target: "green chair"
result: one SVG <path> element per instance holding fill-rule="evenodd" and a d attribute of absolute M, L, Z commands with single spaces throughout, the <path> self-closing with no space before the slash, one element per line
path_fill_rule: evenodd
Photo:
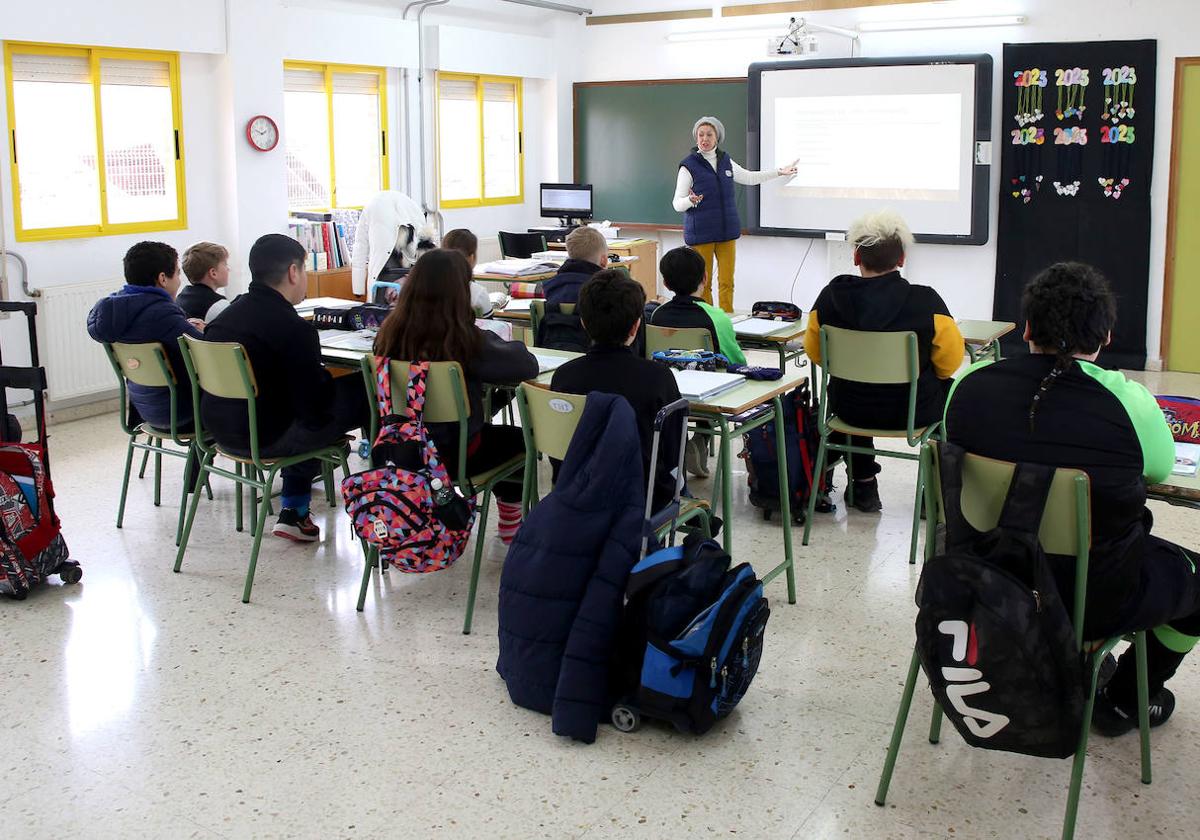
<path fill-rule="evenodd" d="M 712 336 L 711 332 L 705 328 L 672 328 L 646 324 L 645 328 L 646 350 L 646 358 L 652 358 L 654 352 L 675 349 L 693 350 L 698 349 L 713 351 Z"/>
<path fill-rule="evenodd" d="M 829 442 L 830 432 L 856 436 L 905 439 L 910 447 L 920 447 L 939 433 L 940 421 L 924 427 L 916 427 L 915 419 L 919 371 L 917 340 L 914 332 L 876 332 L 851 330 L 823 325 L 820 330 L 821 364 L 822 371 L 820 393 L 829 394 L 829 378 L 878 385 L 908 385 L 907 426 L 902 429 L 875 429 L 854 426 L 831 414 L 827 400 L 821 401 L 818 422 L 820 442 L 811 477 L 813 483 L 825 470 L 829 451 L 842 454 L 847 466 L 847 503 L 853 503 L 853 479 L 849 454 L 856 453 L 918 461 L 909 562 L 915 565 L 925 467 L 919 453 L 890 451 Z M 810 496 L 802 544 L 808 545 L 817 496 L 814 492 Z"/>
<path fill-rule="evenodd" d="M 1100 666 L 1107 654 L 1121 641 L 1131 641 L 1135 647 L 1141 756 L 1142 783 L 1151 784 L 1151 770 L 1146 631 L 1090 643 L 1083 636 L 1091 532 L 1089 478 L 1082 470 L 1056 469 L 1039 531 L 1039 541 L 1045 553 L 1076 557 L 1073 609 L 1076 642 L 1090 659 L 1090 679 L 1078 745 L 1074 756 L 1062 837 L 1067 840 L 1073 837 Z M 983 533 L 997 526 L 1015 464 L 967 454 L 963 466 L 961 503 L 963 514 L 972 528 Z M 877 805 L 884 806 L 920 668 L 918 653 L 914 650 L 875 800 Z M 937 443 L 933 440 L 922 449 L 922 460 L 926 463 L 928 478 L 925 490 L 926 510 L 937 512 L 936 521 L 944 523 Z M 943 709 L 935 702 L 929 735 L 930 744 L 939 742 Z M 927 517 L 925 555 L 927 560 L 934 554 L 935 516 Z"/>
<path fill-rule="evenodd" d="M 517 398 L 526 450 L 523 495 L 523 508 L 526 514 L 538 500 L 537 456 L 541 454 L 560 461 L 565 458 L 586 404 L 586 396 L 555 392 L 545 388 L 523 384 L 518 389 Z M 680 400 L 661 410 L 656 418 L 649 476 L 646 491 L 645 521 L 650 524 L 643 536 L 642 551 L 644 555 L 649 534 L 654 533 L 657 538 L 673 537 L 675 530 L 693 520 L 699 520 L 699 527 L 706 537 L 711 534 L 709 504 L 707 500 L 681 496 L 683 469 L 683 446 L 677 454 L 677 474 L 680 478 L 672 501 L 660 511 L 652 511 L 654 481 L 659 455 L 659 443 L 662 430 L 675 414 L 679 414 L 682 426 L 687 423 L 687 401 Z"/>
<path fill-rule="evenodd" d="M 135 449 L 143 450 L 144 456 L 141 473 L 144 474 L 145 460 L 153 452 L 155 459 L 154 484 L 154 506 L 161 505 L 161 468 L 163 455 L 181 458 L 186 462 L 193 452 L 199 462 L 199 450 L 195 443 L 195 434 L 190 431 L 180 431 L 177 413 L 177 381 L 160 342 L 135 343 L 114 342 L 103 345 L 107 357 L 117 377 L 120 391 L 120 425 L 129 439 L 116 522 L 116 528 L 122 528 L 129 481 Z M 145 422 L 136 425 L 130 422 L 127 381 L 146 387 L 166 388 L 169 392 L 170 412 L 170 426 L 163 430 Z M 183 480 L 175 541 L 176 546 L 180 543 L 188 490 L 187 483 Z M 165 446 L 165 440 L 170 440 L 178 449 Z M 213 499 L 211 488 L 205 484 L 209 499 Z M 146 443 L 139 440 L 142 435 L 147 437 Z"/>
<path fill-rule="evenodd" d="M 458 427 L 458 476 L 450 476 L 458 490 L 468 498 L 481 495 L 475 544 L 463 629 L 463 634 L 469 634 L 471 629 L 490 502 L 495 486 L 520 470 L 525 462 L 524 456 L 519 455 L 485 472 L 473 475 L 467 473 L 468 424 L 470 408 L 463 369 L 458 362 L 432 362 L 427 375 L 423 422 L 428 423 L 456 423 Z M 375 441 L 379 428 L 375 357 L 367 354 L 362 360 L 362 373 L 367 392 L 371 419 L 370 440 Z M 385 562 L 378 552 L 364 543 L 365 561 L 356 610 L 362 612 L 373 567 L 378 566 L 381 576 L 385 571 Z M 409 362 L 392 360 L 391 367 L 392 394 L 399 395 L 406 394 Z"/>
<path fill-rule="evenodd" d="M 231 342 L 212 342 L 181 336 L 179 342 L 191 384 L 197 444 L 202 454 L 199 482 L 205 481 L 211 473 L 233 480 L 238 491 L 237 528 L 241 530 L 241 499 L 242 485 L 251 489 L 251 525 L 254 537 L 244 588 L 242 603 L 249 603 L 265 523 L 270 511 L 271 491 L 275 478 L 283 468 L 311 459 L 317 459 L 323 463 L 326 496 L 331 505 L 336 505 L 331 468 L 341 465 L 344 476 L 350 474 L 346 458 L 347 439 L 343 437 L 329 445 L 300 454 L 276 457 L 263 457 L 260 450 L 256 402 L 258 388 L 251 364 L 242 345 Z M 213 442 L 204 432 L 200 408 L 201 392 L 220 398 L 244 401 L 247 407 L 250 443 L 249 453 L 230 451 Z M 174 568 L 175 573 L 180 571 L 198 504 L 198 494 L 193 494 Z M 235 462 L 235 471 L 216 466 L 214 460 L 218 454 Z"/>

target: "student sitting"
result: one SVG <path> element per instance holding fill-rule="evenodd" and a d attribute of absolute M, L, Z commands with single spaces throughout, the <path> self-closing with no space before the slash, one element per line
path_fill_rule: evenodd
<path fill-rule="evenodd" d="M 705 266 L 703 257 L 692 248 L 684 246 L 669 250 L 660 261 L 659 268 L 665 287 L 676 294 L 673 298 L 655 309 L 651 319 L 652 325 L 673 328 L 705 328 L 711 333 L 713 349 L 735 364 L 746 364 L 746 357 L 737 342 L 732 322 L 729 315 L 696 295 L 704 280 Z"/>
<path fill-rule="evenodd" d="M 1059 263 L 1045 270 L 1025 289 L 1022 305 L 1030 354 L 973 365 L 961 374 L 951 390 L 946 412 L 946 439 L 975 454 L 1004 460 L 1080 469 L 1089 475 L 1091 499 L 1091 542 L 1083 638 L 1098 639 L 1148 629 L 1148 666 L 1151 727 L 1167 721 L 1176 701 L 1165 685 L 1200 636 L 1200 575 L 1197 570 L 1198 555 L 1151 534 L 1153 518 L 1146 506 L 1146 483 L 1163 482 L 1172 472 L 1175 449 L 1172 434 L 1154 397 L 1141 385 L 1094 364 L 1100 350 L 1109 343 L 1116 318 L 1116 300 L 1106 281 L 1094 268 L 1077 263 Z M 1135 658 L 1132 647 L 1121 657 L 1113 678 L 1097 692 L 1092 726 L 1103 735 L 1116 736 L 1137 728 Z M 1057 583 L 1069 609 L 1074 588 L 1075 557 L 1050 557 Z"/>
<path fill-rule="evenodd" d="M 249 252 L 249 266 L 252 279 L 247 292 L 232 302 L 206 332 L 208 340 L 240 343 L 246 350 L 258 388 L 256 404 L 260 453 L 264 458 L 297 454 L 330 445 L 350 429 L 363 427 L 367 421 L 366 397 L 360 377 L 346 375 L 335 380 L 323 366 L 316 327 L 299 316 L 294 307 L 307 296 L 306 250 L 295 240 L 279 233 L 259 237 Z M 321 533 L 310 516 L 311 484 L 322 468 L 318 460 L 310 460 L 282 469 L 282 508 L 272 534 L 303 543 L 318 540 Z M 204 424 L 223 448 L 246 454 L 250 446 L 247 402 L 203 395 L 201 408 Z"/>
<path fill-rule="evenodd" d="M 909 284 L 901 275 L 907 248 L 914 242 L 908 226 L 898 214 L 885 210 L 856 219 L 846 234 L 854 249 L 854 261 L 862 276 L 838 275 L 820 292 L 808 317 L 804 344 L 807 355 L 816 364 L 821 364 L 819 334 L 822 325 L 861 331 L 912 331 L 917 335 L 919 376 L 915 421 L 918 428 L 941 419 L 950 380 L 962 362 L 965 350 L 962 335 L 939 294 L 930 287 Z M 831 379 L 829 390 L 830 409 L 850 425 L 891 430 L 907 427 L 908 384 L 878 385 Z M 873 455 L 850 454 L 854 483 L 854 507 L 867 513 L 882 510 L 876 476 L 880 469 Z M 870 437 L 852 437 L 851 445 L 866 447 L 874 445 Z"/>
<path fill-rule="evenodd" d="M 228 250 L 220 245 L 208 242 L 200 242 L 187 249 L 183 255 L 182 268 L 190 284 L 179 293 L 177 302 L 187 315 L 207 322 L 212 320 L 229 305 L 229 301 L 217 291 L 226 287 L 229 282 Z"/>
<path fill-rule="evenodd" d="M 203 321 L 190 321 L 174 300 L 180 285 L 178 254 L 172 246 L 161 242 L 144 241 L 133 245 L 124 256 L 124 273 L 126 284 L 122 289 L 100 300 L 89 313 L 87 323 L 88 334 L 96 341 L 130 343 L 161 342 L 176 380 L 177 426 L 181 429 L 191 429 L 194 422 L 190 386 L 177 340 L 181 334 L 199 338 L 204 327 Z M 128 386 L 129 401 L 143 420 L 156 428 L 169 429 L 171 421 L 170 392 L 166 387 L 147 387 L 131 382 Z"/>
<path fill-rule="evenodd" d="M 471 270 L 475 268 L 477 257 L 478 238 L 469 230 L 465 229 L 455 229 L 448 232 L 443 238 L 441 247 L 446 249 L 459 251 L 465 257 Z M 485 286 L 473 279 L 470 284 L 470 297 L 472 308 L 476 317 L 487 318 L 492 316 L 493 308 L 490 296 Z"/>
<path fill-rule="evenodd" d="M 636 417 L 642 449 L 643 476 L 649 475 L 655 417 L 661 408 L 681 398 L 671 369 L 634 353 L 631 349 L 641 326 L 645 302 L 645 290 L 622 269 L 609 269 L 600 272 L 583 285 L 579 297 L 579 312 L 592 343 L 591 349 L 585 356 L 568 361 L 555 371 L 551 384 L 552 391 L 585 395 L 595 391 L 622 396 L 631 404 Z M 673 424 L 662 435 L 654 487 L 654 510 L 663 507 L 674 498 L 680 429 Z"/>
<path fill-rule="evenodd" d="M 555 276 L 541 283 L 547 304 L 574 304 L 578 302 L 580 290 L 585 282 L 608 264 L 608 245 L 602 233 L 594 228 L 584 226 L 571 231 L 566 238 L 566 247 L 568 258 L 559 269 Z"/>
<path fill-rule="evenodd" d="M 483 384 L 514 384 L 538 376 L 538 362 L 520 341 L 504 341 L 493 333 L 475 327 L 470 301 L 471 271 L 467 260 L 460 252 L 443 248 L 425 252 L 408 273 L 394 309 L 381 326 L 375 342 L 375 354 L 399 361 L 458 361 L 464 370 L 470 407 L 466 471 L 475 475 L 496 466 L 525 451 L 522 432 L 518 427 L 486 424 L 482 406 Z M 509 545 L 521 525 L 522 473 L 496 485 L 500 539 Z M 457 423 L 428 424 L 427 428 L 441 458 L 453 478 L 459 476 Z"/>

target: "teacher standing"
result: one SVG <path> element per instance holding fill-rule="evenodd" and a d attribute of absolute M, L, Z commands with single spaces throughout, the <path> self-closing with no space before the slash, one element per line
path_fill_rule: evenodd
<path fill-rule="evenodd" d="M 777 177 L 794 175 L 797 171 L 794 164 L 772 171 L 748 171 L 732 160 L 729 155 L 717 147 L 724 141 L 725 129 L 720 120 L 711 116 L 703 116 L 693 125 L 693 139 L 696 144 L 691 153 L 680 163 L 673 205 L 675 210 L 684 214 L 684 242 L 703 256 L 706 266 L 705 281 L 702 292 L 705 299 L 712 303 L 711 291 L 714 257 L 718 267 L 719 304 L 723 311 L 732 312 L 737 240 L 740 236 L 741 226 L 734 193 L 734 184 L 759 185 Z"/>

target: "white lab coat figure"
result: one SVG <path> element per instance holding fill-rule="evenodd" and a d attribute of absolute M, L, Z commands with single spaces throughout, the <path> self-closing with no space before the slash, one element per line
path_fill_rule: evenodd
<path fill-rule="evenodd" d="M 433 229 L 427 225 L 425 215 L 420 205 L 408 195 L 398 191 L 386 190 L 376 194 L 364 207 L 356 229 L 355 244 L 351 258 L 351 271 L 352 288 L 355 294 L 366 294 L 368 283 L 377 278 L 394 251 L 400 252 L 406 265 L 414 263 L 418 257 L 417 242 L 433 239 Z"/>

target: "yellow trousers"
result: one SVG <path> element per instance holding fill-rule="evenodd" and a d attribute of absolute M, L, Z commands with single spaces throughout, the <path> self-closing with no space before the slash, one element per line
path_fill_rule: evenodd
<path fill-rule="evenodd" d="M 690 246 L 704 258 L 706 267 L 705 278 L 701 291 L 701 296 L 712 304 L 711 288 L 714 271 L 714 256 L 717 264 L 719 307 L 726 312 L 733 313 L 734 276 L 736 261 L 736 239 L 721 242 L 701 244 Z"/>

